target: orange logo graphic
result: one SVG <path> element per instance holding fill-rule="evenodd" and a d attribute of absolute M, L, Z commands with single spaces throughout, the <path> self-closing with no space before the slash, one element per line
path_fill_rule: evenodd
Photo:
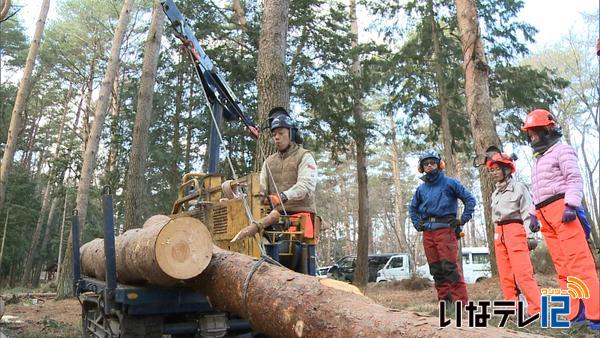
<path fill-rule="evenodd" d="M 566 290 L 558 288 L 542 288 L 541 291 L 542 295 L 568 295 L 574 299 L 586 299 L 590 298 L 590 294 L 589 289 L 585 283 L 580 279 L 574 276 L 567 276 L 567 288 Z"/>

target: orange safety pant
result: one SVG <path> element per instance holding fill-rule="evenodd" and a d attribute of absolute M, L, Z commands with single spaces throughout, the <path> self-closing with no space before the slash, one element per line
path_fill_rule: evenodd
<path fill-rule="evenodd" d="M 533 268 L 530 257 L 529 252 L 526 233 L 522 224 L 518 223 L 510 223 L 502 225 L 496 225 L 495 230 L 494 242 L 496 259 L 501 287 L 505 299 L 510 300 L 518 301 L 518 295 L 517 286 L 526 298 L 528 305 L 528 313 L 530 316 L 540 312 L 541 293 L 536 280 L 533 275 Z"/>
<path fill-rule="evenodd" d="M 567 318 L 572 321 L 577 316 L 581 300 L 585 305 L 585 319 L 596 321 L 600 320 L 600 284 L 593 256 L 586 240 L 582 225 L 577 217 L 571 222 L 563 223 L 562 218 L 565 208 L 564 199 L 559 199 L 536 210 L 536 214 L 542 225 L 541 229 L 556 269 L 560 288 L 567 291 L 567 276 L 573 276 L 579 278 L 588 288 L 590 295 L 588 299 L 571 298 L 570 307 L 570 312 Z"/>
<path fill-rule="evenodd" d="M 424 231 L 423 236 L 423 241 L 424 249 L 437 292 L 438 300 L 448 300 L 454 302 L 458 300 L 462 301 L 463 306 L 467 306 L 468 300 L 467 288 L 464 280 L 461 266 L 458 263 L 458 242 L 455 232 L 453 228 L 447 227 L 429 231 Z"/>

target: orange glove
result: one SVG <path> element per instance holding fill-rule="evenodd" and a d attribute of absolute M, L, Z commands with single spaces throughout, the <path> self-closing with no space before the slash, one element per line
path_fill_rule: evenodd
<path fill-rule="evenodd" d="M 280 193 L 280 195 L 273 194 L 268 196 L 264 199 L 263 204 L 268 205 L 269 205 L 269 200 L 271 204 L 272 202 L 273 207 L 276 207 L 287 201 L 287 198 L 284 193 Z"/>

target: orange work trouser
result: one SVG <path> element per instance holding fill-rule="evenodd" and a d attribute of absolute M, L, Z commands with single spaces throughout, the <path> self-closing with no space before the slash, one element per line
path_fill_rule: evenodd
<path fill-rule="evenodd" d="M 533 269 L 529 253 L 526 235 L 523 225 L 518 222 L 495 226 L 495 247 L 496 261 L 498 269 L 501 286 L 505 299 L 510 300 L 518 301 L 518 297 L 517 286 L 526 298 L 528 305 L 528 313 L 530 316 L 540 312 L 541 293 L 536 280 L 533 275 Z"/>
<path fill-rule="evenodd" d="M 570 222 L 563 223 L 562 218 L 565 208 L 564 199 L 559 199 L 537 210 L 536 214 L 542 225 L 541 230 L 547 245 L 558 275 L 559 287 L 567 291 L 567 276 L 575 276 L 585 283 L 590 293 L 590 297 L 586 299 L 571 298 L 568 320 L 573 320 L 578 314 L 580 301 L 583 300 L 585 307 L 585 319 L 596 321 L 600 320 L 600 284 L 596 271 L 594 259 L 587 243 L 583 229 L 578 218 Z"/>

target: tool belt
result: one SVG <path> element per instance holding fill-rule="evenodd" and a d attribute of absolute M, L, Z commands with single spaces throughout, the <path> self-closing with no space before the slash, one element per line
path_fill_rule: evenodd
<path fill-rule="evenodd" d="M 517 223 L 523 225 L 523 220 L 519 219 L 505 219 L 507 220 L 503 220 L 496 222 L 496 225 L 502 226 L 503 225 L 514 223 Z"/>
<path fill-rule="evenodd" d="M 426 223 L 443 223 L 450 224 L 450 222 L 456 217 L 450 216 L 437 216 L 433 217 L 427 217 L 423 219 L 423 222 Z"/>
<path fill-rule="evenodd" d="M 535 205 L 535 210 L 540 209 L 556 201 L 564 198 L 566 194 L 562 193 L 553 196 Z"/>

